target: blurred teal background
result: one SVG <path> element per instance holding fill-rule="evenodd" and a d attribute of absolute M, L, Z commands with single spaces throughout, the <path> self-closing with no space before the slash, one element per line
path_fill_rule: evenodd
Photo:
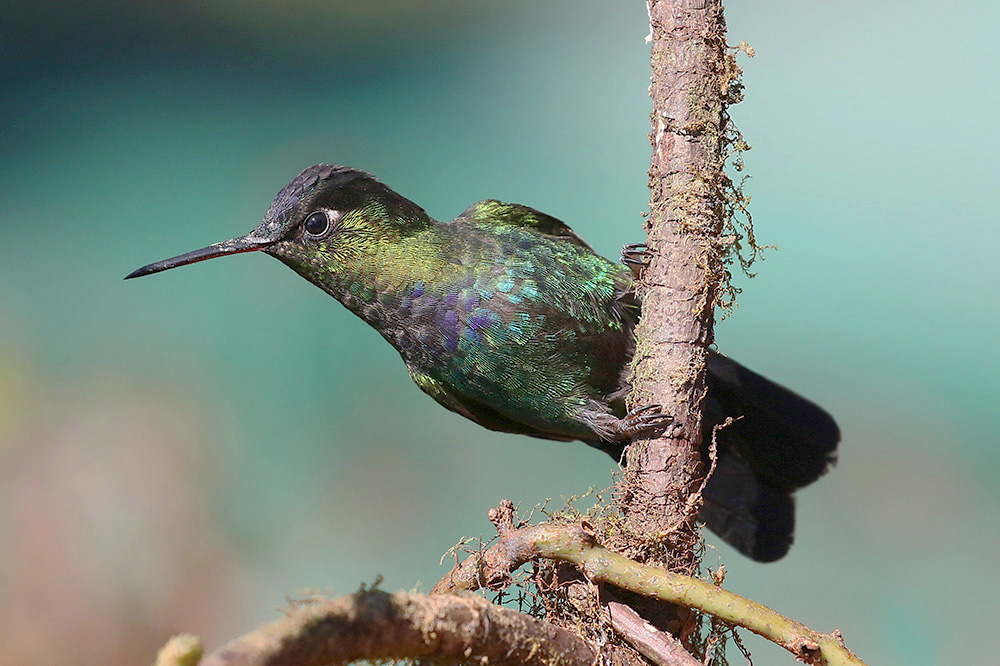
<path fill-rule="evenodd" d="M 485 512 L 504 496 L 526 505 L 609 486 L 613 464 L 587 447 L 491 433 L 440 408 L 411 383 L 394 350 L 338 304 L 268 257 L 248 254 L 125 283 L 121 277 L 143 264 L 247 232 L 258 223 L 276 191 L 304 167 L 324 160 L 366 169 L 443 220 L 487 196 L 528 204 L 563 218 L 607 256 L 640 237 L 648 160 L 648 52 L 644 3 L 434 0 L 422 2 L 14 2 L 0 28 L 0 664 L 145 663 L 174 631 L 194 631 L 212 647 L 275 616 L 286 595 L 308 588 L 346 594 L 383 573 L 387 589 L 429 587 L 446 571 L 437 560 L 460 536 L 492 533 Z M 824 631 L 838 628 L 869 664 L 991 663 L 1000 546 L 1000 459 L 996 431 L 1000 320 L 996 287 L 998 140 L 994 32 L 1000 13 L 994 2 L 740 3 L 727 7 L 731 43 L 748 40 L 758 55 L 744 64 L 748 99 L 732 111 L 754 150 L 746 157 L 760 242 L 777 245 L 718 332 L 719 348 L 821 403 L 839 418 L 844 437 L 838 468 L 799 496 L 798 544 L 780 564 L 756 565 L 721 546 L 706 553 L 706 564 L 726 563 L 728 586 Z M 792 664 L 788 654 L 748 636 L 755 663 Z"/>

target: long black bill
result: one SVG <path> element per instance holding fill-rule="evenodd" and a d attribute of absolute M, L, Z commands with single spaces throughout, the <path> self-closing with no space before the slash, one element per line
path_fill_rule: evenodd
<path fill-rule="evenodd" d="M 127 275 L 125 279 L 135 278 L 194 263 L 222 256 L 234 254 L 261 250 L 273 244 L 273 240 L 260 238 L 251 233 L 249 235 L 221 242 L 171 258 L 159 261 L 142 267 Z"/>

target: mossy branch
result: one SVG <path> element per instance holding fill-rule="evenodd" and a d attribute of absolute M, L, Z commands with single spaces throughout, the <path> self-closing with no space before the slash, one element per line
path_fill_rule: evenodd
<path fill-rule="evenodd" d="M 403 592 L 391 593 L 370 589 L 336 599 L 314 599 L 296 604 L 284 618 L 262 626 L 204 657 L 200 666 L 330 666 L 364 660 L 370 661 L 431 658 L 438 664 L 479 663 L 537 666 L 586 666 L 596 662 L 596 655 L 586 642 L 571 632 L 515 611 L 495 605 L 476 595 L 420 595 Z M 173 650 L 171 641 L 162 651 L 156 666 L 193 666 L 189 650 Z M 182 661 L 171 660 L 169 654 L 182 654 Z"/>
<path fill-rule="evenodd" d="M 597 543 L 592 529 L 586 521 L 578 523 L 549 523 L 502 530 L 498 542 L 481 553 L 474 554 L 458 565 L 433 588 L 434 593 L 484 588 L 499 589 L 508 585 L 514 571 L 526 562 L 545 558 L 573 564 L 592 583 L 604 583 L 651 598 L 700 610 L 733 625 L 743 627 L 781 646 L 806 663 L 833 666 L 863 666 L 864 662 L 848 650 L 838 632 L 827 634 L 820 633 L 765 606 L 705 581 L 656 567 L 638 563 L 606 549 Z"/>
<path fill-rule="evenodd" d="M 649 214 L 645 225 L 650 259 L 635 286 L 643 307 L 636 328 L 636 347 L 632 362 L 630 407 L 658 403 L 673 419 L 673 426 L 656 437 L 640 438 L 627 449 L 625 473 L 614 495 L 615 505 L 634 533 L 652 535 L 651 548 L 642 560 L 669 564 L 672 569 L 693 573 L 699 568 L 699 534 L 695 527 L 695 514 L 687 510 L 687 500 L 705 474 L 700 455 L 708 346 L 713 342 L 714 310 L 728 281 L 723 238 L 725 205 L 719 189 L 725 178 L 728 91 L 734 76 L 726 48 L 726 29 L 721 0 L 647 0 L 651 33 L 651 146 Z"/>

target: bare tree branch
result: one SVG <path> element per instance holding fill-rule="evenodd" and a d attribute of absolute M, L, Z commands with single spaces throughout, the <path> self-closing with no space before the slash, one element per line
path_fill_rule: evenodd
<path fill-rule="evenodd" d="M 497 606 L 476 595 L 418 595 L 401 592 L 390 594 L 376 589 L 330 600 L 311 600 L 294 607 L 285 618 L 262 626 L 208 655 L 201 662 L 201 666 L 314 666 L 344 664 L 359 660 L 414 659 L 433 657 L 436 663 L 480 663 L 540 666 L 589 666 L 596 662 L 596 655 L 586 642 L 571 632 L 512 610 Z"/>
<path fill-rule="evenodd" d="M 703 664 L 692 656 L 679 641 L 668 633 L 660 631 L 645 620 L 632 607 L 617 601 L 609 601 L 604 605 L 611 627 L 626 639 L 636 650 L 653 663 L 659 666 L 703 666 Z"/>
<path fill-rule="evenodd" d="M 674 417 L 675 427 L 656 439 L 638 441 L 628 448 L 626 472 L 614 500 L 631 528 L 662 547 L 645 559 L 669 563 L 672 569 L 695 573 L 698 562 L 694 513 L 684 508 L 702 473 L 699 453 L 707 348 L 713 339 L 713 312 L 722 268 L 719 251 L 724 209 L 716 181 L 724 180 L 725 88 L 727 84 L 724 17 L 720 0 L 648 0 L 652 39 L 650 95 L 653 101 L 650 137 L 653 149 L 649 173 L 650 211 L 646 227 L 651 260 L 638 285 L 642 306 L 633 365 L 631 405 L 659 404 Z"/>

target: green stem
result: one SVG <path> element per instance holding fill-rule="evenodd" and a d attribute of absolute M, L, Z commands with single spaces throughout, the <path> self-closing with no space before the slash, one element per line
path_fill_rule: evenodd
<path fill-rule="evenodd" d="M 734 625 L 743 627 L 783 647 L 807 663 L 834 666 L 864 666 L 864 662 L 845 647 L 837 634 L 822 634 L 763 605 L 702 580 L 637 563 L 600 546 L 581 530 L 551 524 L 535 526 L 534 550 L 538 556 L 568 562 L 577 566 L 591 581 L 607 583 L 629 591 L 668 602 L 698 609 Z"/>

